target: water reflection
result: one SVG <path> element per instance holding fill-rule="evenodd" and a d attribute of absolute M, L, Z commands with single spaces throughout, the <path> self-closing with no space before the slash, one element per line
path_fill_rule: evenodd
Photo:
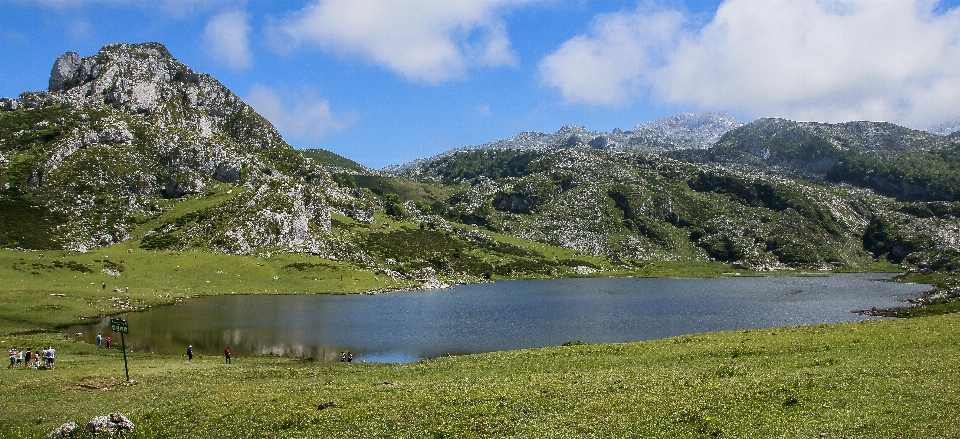
<path fill-rule="evenodd" d="M 352 351 L 359 361 L 404 362 L 441 356 L 558 345 L 571 341 L 600 342 L 626 342 L 708 331 L 865 320 L 851 310 L 896 306 L 930 288 L 923 285 L 877 282 L 889 275 L 847 274 L 824 277 L 783 277 L 700 279 L 571 279 L 499 282 L 494 284 L 460 286 L 452 290 L 395 293 L 380 295 L 223 296 L 189 299 L 187 303 L 129 315 L 128 349 L 182 355 L 191 343 L 197 355 L 219 355 L 229 345 L 235 358 L 253 354 L 310 357 L 322 361 L 337 361 L 342 351 Z M 109 331 L 106 318 L 97 326 L 73 327 L 92 343 L 98 331 Z"/>

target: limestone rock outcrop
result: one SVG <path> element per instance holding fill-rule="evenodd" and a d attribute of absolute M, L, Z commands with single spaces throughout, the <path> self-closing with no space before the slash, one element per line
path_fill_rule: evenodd
<path fill-rule="evenodd" d="M 245 253 L 308 243 L 315 247 L 330 228 L 330 202 L 324 194 L 333 184 L 326 170 L 293 149 L 270 123 L 212 76 L 196 72 L 173 57 L 161 43 L 107 45 L 90 58 L 69 51 L 57 59 L 51 70 L 48 91 L 22 93 L 17 99 L 0 99 L 0 111 L 22 112 L 29 125 L 5 138 L 5 157 L 18 157 L 16 162 L 5 159 L 2 170 L 10 190 L 28 191 L 37 199 L 47 200 L 43 208 L 60 221 L 52 224 L 50 234 L 65 249 L 84 250 L 125 241 L 135 223 L 131 217 L 154 217 L 163 211 L 161 200 L 179 200 L 225 190 L 224 184 L 237 188 L 232 194 L 258 194 L 251 199 L 239 196 L 227 197 L 218 208 L 242 217 L 206 224 L 204 232 L 178 238 L 176 246 L 201 245 L 228 251 Z M 218 245 L 223 236 L 230 236 L 234 245 Z"/>

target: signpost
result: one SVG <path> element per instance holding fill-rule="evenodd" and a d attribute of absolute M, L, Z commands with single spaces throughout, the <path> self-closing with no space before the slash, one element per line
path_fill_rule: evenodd
<path fill-rule="evenodd" d="M 125 368 L 126 380 L 128 382 L 130 381 L 126 353 L 124 338 L 124 334 L 129 333 L 127 321 L 119 318 L 110 318 L 110 324 L 112 332 L 117 332 L 121 334 L 121 345 L 123 352 L 124 364 Z"/>

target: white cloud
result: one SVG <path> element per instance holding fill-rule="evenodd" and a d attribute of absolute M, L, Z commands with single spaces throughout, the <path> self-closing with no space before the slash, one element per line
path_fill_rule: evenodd
<path fill-rule="evenodd" d="M 489 104 L 485 103 L 482 104 L 478 104 L 472 107 L 472 113 L 483 118 L 490 118 L 493 114 Z"/>
<path fill-rule="evenodd" d="M 545 82 L 560 89 L 565 99 L 569 101 L 611 105 L 619 104 L 635 96 L 642 84 L 649 81 L 648 72 L 656 66 L 665 49 L 671 46 L 683 23 L 683 16 L 678 12 L 642 8 L 631 14 L 616 13 L 598 15 L 590 26 L 590 35 L 579 35 L 564 43 L 558 50 L 544 58 L 540 65 L 540 73 Z"/>
<path fill-rule="evenodd" d="M 541 68 L 545 83 L 558 87 L 568 100 L 598 104 L 616 103 L 615 95 L 636 98 L 638 89 L 669 102 L 703 108 L 729 110 L 755 116 L 780 116 L 794 119 L 835 122 L 860 119 L 893 121 L 917 127 L 960 115 L 960 9 L 934 13 L 936 2 L 928 0 L 728 0 L 721 5 L 712 21 L 695 29 L 674 14 L 645 8 L 598 18 L 588 34 L 573 38 L 543 60 Z M 661 59 L 649 54 L 658 48 L 666 51 Z M 659 33 L 650 23 L 662 23 Z"/>
<path fill-rule="evenodd" d="M 75 40 L 79 40 L 83 41 L 92 39 L 93 27 L 89 21 L 81 19 L 76 19 L 64 24 L 69 36 Z"/>
<path fill-rule="evenodd" d="M 523 3 L 531 0 L 396 0 L 390 1 L 368 0 L 318 0 L 287 19 L 276 23 L 272 31 L 279 50 L 289 50 L 289 46 L 314 45 L 326 50 L 344 54 L 359 54 L 412 80 L 430 83 L 437 83 L 464 75 L 467 69 L 474 67 L 511 65 L 517 59 L 511 48 L 504 23 L 498 15 L 509 5 Z"/>
<path fill-rule="evenodd" d="M 207 52 L 214 58 L 234 69 L 243 69 L 248 68 L 254 63 L 249 43 L 249 34 L 251 30 L 246 12 L 234 10 L 215 15 L 207 24 L 204 30 L 204 37 Z"/>
<path fill-rule="evenodd" d="M 329 101 L 318 97 L 315 91 L 309 90 L 301 90 L 295 93 L 282 93 L 272 88 L 261 85 L 254 85 L 248 95 L 244 100 L 258 112 L 272 123 L 284 137 L 305 142 L 314 142 L 322 140 L 330 133 L 340 131 L 352 124 L 356 121 L 356 116 L 348 113 L 338 114 L 332 111 Z"/>

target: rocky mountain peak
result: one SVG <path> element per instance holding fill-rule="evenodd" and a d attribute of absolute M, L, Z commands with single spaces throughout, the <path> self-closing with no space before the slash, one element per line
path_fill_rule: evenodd
<path fill-rule="evenodd" d="M 75 52 L 67 52 L 57 59 L 52 69 L 49 84 L 49 92 L 65 91 L 92 83 L 103 83 L 115 81 L 119 76 L 129 80 L 163 83 L 178 82 L 196 82 L 198 75 L 185 65 L 176 60 L 161 43 L 125 44 L 106 45 L 94 57 L 82 58 Z"/>
<path fill-rule="evenodd" d="M 47 92 L 23 92 L 18 99 L 0 99 L 0 106 L 6 125 L 0 124 L 0 141 L 5 162 L 0 165 L 0 173 L 9 188 L 45 201 L 43 209 L 58 217 L 72 220 L 54 226 L 48 234 L 64 248 L 87 249 L 128 240 L 133 222 L 122 220 L 131 216 L 152 217 L 163 211 L 159 206 L 228 186 L 236 189 L 229 201 L 212 208 L 217 216 L 233 218 L 217 224 L 197 224 L 187 234 L 166 229 L 150 232 L 162 237 L 163 246 L 175 245 L 181 248 L 197 245 L 235 253 L 247 253 L 267 247 L 317 246 L 316 234 L 306 233 L 307 229 L 321 232 L 330 228 L 326 189 L 332 184 L 326 171 L 297 153 L 265 119 L 212 76 L 198 73 L 174 58 L 161 43 L 125 44 L 106 45 L 94 56 L 82 57 L 76 52 L 66 52 L 53 63 Z M 263 233 L 265 229 L 280 231 L 272 234 Z M 229 235 L 230 241 L 216 238 Z"/>
<path fill-rule="evenodd" d="M 637 125 L 633 130 L 638 132 L 649 131 L 657 133 L 672 142 L 684 147 L 701 149 L 710 147 L 729 131 L 744 125 L 725 113 L 699 112 L 697 113 L 682 113 Z"/>

